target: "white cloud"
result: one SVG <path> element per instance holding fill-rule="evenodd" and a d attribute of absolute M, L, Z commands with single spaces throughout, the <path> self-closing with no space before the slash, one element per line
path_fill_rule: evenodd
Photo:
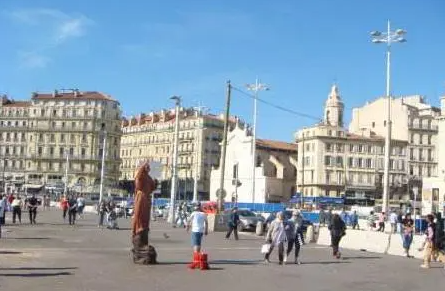
<path fill-rule="evenodd" d="M 52 59 L 48 56 L 60 46 L 69 41 L 83 36 L 87 33 L 88 27 L 94 23 L 91 19 L 81 14 L 68 14 L 56 9 L 33 8 L 35 9 L 24 9 L 12 11 L 6 13 L 13 22 L 26 27 L 28 39 L 35 39 L 35 43 L 32 44 L 32 49 L 24 48 L 18 55 L 21 65 L 28 68 L 44 68 Z"/>
<path fill-rule="evenodd" d="M 39 68 L 45 68 L 51 61 L 51 59 L 37 52 L 19 52 L 18 54 L 21 67 L 26 68 L 34 69 Z"/>

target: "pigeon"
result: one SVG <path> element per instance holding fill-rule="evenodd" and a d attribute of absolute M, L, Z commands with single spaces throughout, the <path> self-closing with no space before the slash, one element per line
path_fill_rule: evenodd
<path fill-rule="evenodd" d="M 164 238 L 167 239 L 170 237 L 166 234 L 168 233 L 163 233 Z"/>

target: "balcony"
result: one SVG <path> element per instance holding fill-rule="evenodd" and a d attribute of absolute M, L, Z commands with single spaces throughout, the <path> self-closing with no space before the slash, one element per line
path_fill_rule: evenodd
<path fill-rule="evenodd" d="M 93 126 L 85 126 L 87 127 L 81 126 L 74 127 L 68 126 L 63 126 L 65 127 L 59 126 L 37 126 L 35 127 L 30 127 L 29 130 L 34 131 L 40 131 L 44 132 L 53 131 L 61 132 L 59 131 L 74 132 L 94 131 L 97 129 Z M 97 130 L 98 132 L 100 128 L 98 125 Z"/>
<path fill-rule="evenodd" d="M 66 159 L 66 155 L 54 154 L 53 155 L 49 154 L 32 154 L 26 156 L 29 158 L 41 160 L 64 160 Z M 102 157 L 99 155 L 70 155 L 69 158 L 71 160 L 96 161 L 100 161 Z"/>
<path fill-rule="evenodd" d="M 417 124 L 408 124 L 408 128 L 411 130 L 420 130 L 429 131 L 433 131 L 437 132 L 438 130 L 438 126 L 436 125 L 429 125 Z"/>

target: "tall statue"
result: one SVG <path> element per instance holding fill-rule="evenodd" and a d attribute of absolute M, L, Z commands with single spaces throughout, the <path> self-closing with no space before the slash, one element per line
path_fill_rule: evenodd
<path fill-rule="evenodd" d="M 139 264 L 156 264 L 156 251 L 149 243 L 149 232 L 151 208 L 151 198 L 152 192 L 157 188 L 157 181 L 151 178 L 149 174 L 150 170 L 149 162 L 144 162 L 138 169 L 135 176 L 134 212 L 131 227 L 132 228 L 133 258 L 134 263 Z"/>

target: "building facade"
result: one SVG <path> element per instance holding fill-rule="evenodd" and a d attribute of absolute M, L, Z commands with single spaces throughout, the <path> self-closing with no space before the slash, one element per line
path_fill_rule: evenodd
<path fill-rule="evenodd" d="M 296 144 L 270 140 L 256 139 L 255 178 L 255 197 L 253 197 L 252 182 L 252 174 L 253 170 L 252 147 L 253 138 L 249 129 L 245 126 L 237 125 L 228 135 L 225 170 L 224 187 L 226 194 L 225 201 L 265 203 L 274 202 L 288 202 L 295 191 L 297 155 L 297 149 Z M 221 168 L 214 167 L 211 174 L 210 201 L 217 201 L 216 193 L 220 186 Z"/>
<path fill-rule="evenodd" d="M 120 128 L 121 112 L 119 103 L 108 95 L 98 92 L 84 92 L 77 90 L 55 91 L 51 93 L 33 93 L 30 101 L 14 101 L 3 97 L 0 106 L 0 167 L 3 171 L 2 179 L 4 188 L 8 192 L 39 191 L 43 189 L 60 191 L 64 189 L 65 175 L 67 171 L 67 187 L 80 192 L 95 192 L 100 182 L 101 163 L 104 146 L 103 141 L 106 136 L 104 183 L 105 187 L 112 187 L 118 182 L 120 161 L 119 152 L 121 133 Z"/>
<path fill-rule="evenodd" d="M 317 125 L 299 130 L 296 134 L 296 141 L 298 145 L 298 168 L 297 190 L 305 196 L 321 196 L 338 197 L 343 196 L 356 199 L 381 198 L 382 194 L 382 184 L 384 165 L 384 137 L 378 135 L 370 130 L 362 130 L 354 133 L 348 132 L 343 126 L 343 103 L 339 94 L 337 86 L 333 85 L 325 106 L 325 113 L 323 121 Z M 405 192 L 402 185 L 407 173 L 407 142 L 393 139 L 390 164 L 390 171 L 391 199 L 397 200 L 402 199 Z"/>
<path fill-rule="evenodd" d="M 410 190 L 411 196 L 413 196 L 413 188 L 421 189 L 423 178 L 437 175 L 438 157 L 437 151 L 438 127 L 438 118 L 440 115 L 440 109 L 425 103 L 424 98 L 418 95 L 398 98 L 391 98 L 392 134 L 392 138 L 408 142 L 408 147 L 407 151 L 408 159 L 408 174 L 406 183 Z M 379 135 L 385 136 L 386 130 L 387 98 L 380 98 L 362 107 L 353 109 L 352 120 L 349 128 L 351 132 L 359 132 L 364 129 L 369 129 Z"/>
<path fill-rule="evenodd" d="M 424 178 L 423 184 L 422 199 L 422 215 L 428 214 L 432 212 L 440 211 L 443 215 L 445 211 L 445 95 L 441 99 L 441 115 L 437 119 L 438 126 L 437 145 L 438 168 L 437 173 L 434 177 Z"/>
<path fill-rule="evenodd" d="M 210 171 L 213 166 L 218 166 L 221 152 L 220 145 L 223 136 L 224 120 L 223 116 L 202 113 L 201 110 L 180 108 L 178 160 L 178 199 L 192 198 L 194 189 L 194 181 L 197 180 L 198 193 L 199 199 L 208 199 L 210 186 Z M 163 166 L 161 173 L 162 187 L 161 191 L 162 195 L 170 195 L 170 182 L 172 171 L 172 163 L 174 139 L 175 109 L 158 111 L 122 120 L 122 124 L 121 157 L 122 155 L 121 176 L 122 181 L 133 181 L 135 170 L 141 161 L 146 160 L 160 162 Z M 231 118 L 230 124 L 234 124 L 236 118 Z"/>

